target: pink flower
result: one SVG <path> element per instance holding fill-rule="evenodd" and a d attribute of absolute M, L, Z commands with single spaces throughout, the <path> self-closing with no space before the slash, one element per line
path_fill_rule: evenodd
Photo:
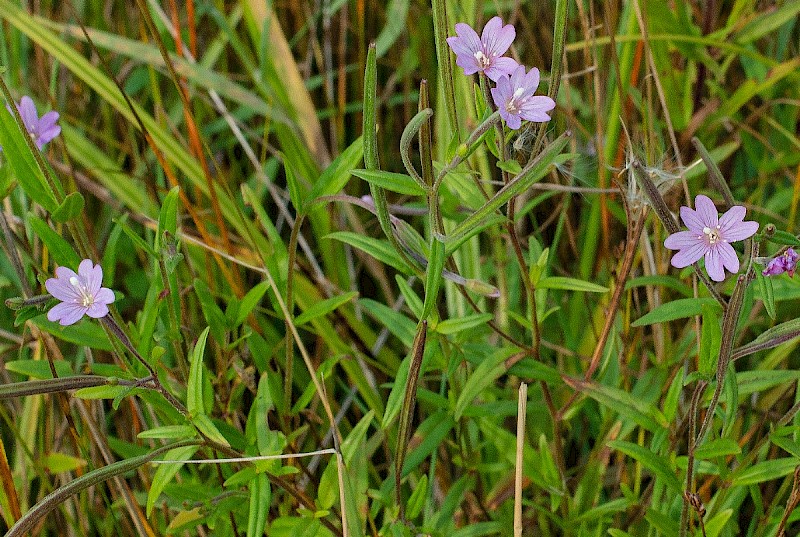
<path fill-rule="evenodd" d="M 768 263 L 762 274 L 765 276 L 773 276 L 781 274 L 785 272 L 792 278 L 796 269 L 797 262 L 800 257 L 794 250 L 793 248 L 789 247 L 784 254 L 774 258 Z"/>
<path fill-rule="evenodd" d="M 80 320 L 84 314 L 94 318 L 101 318 L 109 313 L 108 305 L 115 301 L 114 292 L 107 288 L 101 287 L 103 273 L 100 264 L 94 265 L 90 259 L 84 259 L 79 266 L 77 274 L 68 268 L 61 266 L 56 269 L 56 278 L 47 279 L 44 286 L 51 295 L 62 302 L 50 309 L 47 316 L 50 321 L 58 321 L 64 326 L 73 324 Z"/>
<path fill-rule="evenodd" d="M 457 37 L 447 37 L 447 42 L 456 55 L 456 64 L 464 69 L 465 75 L 471 75 L 480 71 L 484 72 L 488 78 L 495 82 L 502 76 L 512 73 L 518 64 L 514 59 L 501 56 L 507 51 L 514 39 L 516 34 L 514 26 L 509 24 L 504 26 L 500 17 L 495 16 L 487 22 L 480 37 L 475 30 L 465 23 L 459 23 L 455 25 Z"/>
<path fill-rule="evenodd" d="M 725 277 L 724 268 L 733 273 L 738 273 L 740 265 L 737 255 L 730 243 L 743 240 L 755 234 L 759 226 L 757 222 L 743 220 L 746 210 L 743 206 L 733 206 L 719 218 L 717 210 L 711 199 L 703 195 L 698 195 L 695 199 L 696 210 L 686 207 L 680 207 L 681 218 L 689 230 L 673 233 L 663 242 L 666 248 L 680 251 L 671 258 L 671 264 L 677 268 L 687 267 L 705 256 L 705 267 L 711 279 L 715 281 L 723 281 Z"/>
<path fill-rule="evenodd" d="M 59 118 L 59 113 L 55 111 L 46 112 L 40 119 L 35 105 L 31 98 L 27 96 L 23 96 L 17 107 L 26 129 L 29 133 L 39 149 L 59 135 L 61 131 L 61 127 L 55 124 Z M 10 106 L 7 105 L 9 112 L 12 112 Z"/>
<path fill-rule="evenodd" d="M 508 126 L 514 130 L 519 129 L 522 119 L 531 121 L 544 122 L 551 119 L 547 112 L 555 107 L 554 100 L 546 96 L 535 96 L 534 93 L 539 86 L 539 69 L 533 68 L 526 74 L 524 66 L 519 65 L 510 76 L 504 75 L 497 80 L 497 86 L 491 89 L 491 94 L 501 116 Z"/>

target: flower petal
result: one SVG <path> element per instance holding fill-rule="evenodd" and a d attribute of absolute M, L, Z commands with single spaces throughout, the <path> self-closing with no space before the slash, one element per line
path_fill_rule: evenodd
<path fill-rule="evenodd" d="M 508 76 L 503 76 L 496 80 L 497 84 L 495 88 L 491 88 L 491 94 L 495 105 L 499 110 L 501 115 L 505 120 L 505 105 L 508 99 L 510 99 L 511 93 L 510 83 Z"/>
<path fill-rule="evenodd" d="M 680 250 L 690 248 L 699 243 L 705 245 L 705 243 L 702 239 L 698 239 L 698 235 L 696 233 L 689 231 L 681 231 L 672 234 L 667 237 L 664 242 L 665 247 L 672 250 Z"/>
<path fill-rule="evenodd" d="M 66 267 L 56 267 L 56 278 L 50 278 L 45 282 L 45 286 L 50 294 L 59 300 L 70 302 L 76 302 L 80 300 L 80 296 L 77 290 L 70 281 L 71 278 L 79 278 L 74 272 Z"/>
<path fill-rule="evenodd" d="M 471 75 L 481 70 L 480 66 L 474 57 L 467 55 L 457 55 L 456 60 L 457 66 L 463 69 L 465 75 Z"/>
<path fill-rule="evenodd" d="M 21 117 L 26 128 L 29 132 L 35 129 L 38 124 L 38 116 L 35 104 L 29 96 L 23 96 L 20 101 L 18 108 Z"/>
<path fill-rule="evenodd" d="M 697 211 L 683 205 L 680 209 L 680 215 L 683 222 L 689 230 L 697 234 L 701 234 L 706 225 L 700 216 Z"/>
<path fill-rule="evenodd" d="M 752 236 L 757 232 L 759 226 L 758 222 L 752 221 L 744 221 L 734 225 L 722 233 L 723 238 L 728 242 L 734 242 L 743 240 Z"/>
<path fill-rule="evenodd" d="M 503 26 L 500 16 L 495 16 L 487 22 L 482 32 L 481 39 L 485 53 L 491 58 L 503 55 L 508 49 L 515 38 L 516 34 L 515 27 L 511 24 Z"/>
<path fill-rule="evenodd" d="M 524 95 L 528 96 L 532 95 L 538 87 L 540 80 L 540 73 L 538 68 L 534 67 L 525 75 L 524 79 L 523 84 L 525 91 Z"/>
<path fill-rule="evenodd" d="M 458 56 L 472 56 L 475 52 L 469 47 L 468 42 L 461 37 L 456 36 L 452 36 L 447 38 L 446 40 L 451 49 Z"/>
<path fill-rule="evenodd" d="M 739 273 L 740 263 L 736 252 L 730 244 L 723 242 L 721 242 L 716 244 L 716 249 L 723 264 L 726 269 L 733 274 Z"/>
<path fill-rule="evenodd" d="M 39 148 L 40 149 L 55 138 L 61 133 L 61 126 L 54 126 L 44 131 L 39 133 L 36 141 Z"/>
<path fill-rule="evenodd" d="M 762 275 L 767 276 L 773 276 L 781 274 L 787 271 L 786 258 L 783 256 L 779 256 L 772 259 L 765 268 L 762 272 Z"/>
<path fill-rule="evenodd" d="M 38 121 L 38 129 L 40 133 L 54 126 L 58 120 L 61 115 L 56 111 L 49 111 L 42 116 Z"/>
<path fill-rule="evenodd" d="M 80 301 L 80 297 L 75 287 L 67 280 L 59 278 L 51 278 L 45 281 L 45 286 L 47 290 L 52 296 L 61 301 L 74 303 Z"/>
<path fill-rule="evenodd" d="M 519 65 L 513 72 L 510 79 L 511 93 L 512 93 L 517 89 L 523 87 L 525 75 L 525 69 L 524 65 Z"/>
<path fill-rule="evenodd" d="M 80 263 L 78 273 L 89 292 L 94 295 L 98 292 L 102 284 L 102 268 L 99 264 L 95 265 L 90 259 L 85 259 Z"/>
<path fill-rule="evenodd" d="M 509 113 L 506 109 L 505 113 L 505 117 L 501 111 L 501 116 L 505 120 L 507 125 L 510 129 L 515 130 L 519 129 L 521 125 L 521 119 L 519 115 Z"/>
<path fill-rule="evenodd" d="M 746 212 L 746 208 L 742 206 L 732 206 L 720 217 L 719 224 L 722 230 L 726 229 L 730 226 L 740 222 L 743 220 Z"/>
<path fill-rule="evenodd" d="M 109 312 L 108 306 L 104 303 L 95 303 L 87 308 L 86 315 L 93 318 L 100 318 L 106 316 Z"/>
<path fill-rule="evenodd" d="M 718 282 L 723 281 L 725 277 L 722 260 L 716 248 L 709 248 L 705 254 L 705 264 L 706 270 L 711 279 Z"/>
<path fill-rule="evenodd" d="M 87 309 L 81 305 L 62 302 L 50 309 L 47 314 L 47 318 L 53 322 L 58 321 L 63 326 L 71 325 L 79 321 Z"/>
<path fill-rule="evenodd" d="M 718 212 L 712 200 L 708 197 L 704 195 L 698 195 L 695 199 L 695 206 L 698 216 L 705 226 L 712 228 L 717 226 L 719 223 L 718 216 Z"/>
<path fill-rule="evenodd" d="M 532 96 L 522 106 L 520 112 L 521 117 L 527 120 L 540 122 L 549 121 L 551 118 L 546 112 L 553 109 L 556 103 L 550 97 L 544 96 Z"/>
<path fill-rule="evenodd" d="M 460 44 L 467 53 L 471 55 L 478 51 L 482 51 L 482 44 L 480 38 L 475 30 L 467 24 L 463 23 L 459 23 L 455 25 L 456 32 L 461 41 Z"/>
<path fill-rule="evenodd" d="M 510 76 L 516 69 L 520 65 L 513 58 L 507 57 L 499 57 L 494 59 L 489 67 L 484 70 L 484 72 L 489 79 L 496 82 L 502 77 L 506 75 Z"/>
<path fill-rule="evenodd" d="M 108 288 L 101 288 L 94 296 L 95 304 L 100 303 L 107 304 L 112 304 L 115 300 L 115 296 L 112 290 Z"/>
<path fill-rule="evenodd" d="M 708 249 L 707 245 L 701 242 L 699 242 L 689 247 L 680 249 L 671 259 L 671 265 L 677 268 L 684 268 L 698 261 L 706 253 Z"/>

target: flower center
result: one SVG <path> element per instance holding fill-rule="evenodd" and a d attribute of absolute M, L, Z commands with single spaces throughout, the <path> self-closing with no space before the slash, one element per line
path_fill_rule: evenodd
<path fill-rule="evenodd" d="M 723 240 L 720 231 L 720 227 L 719 225 L 714 228 L 704 227 L 703 232 L 706 236 L 710 245 L 714 245 L 714 244 Z"/>
<path fill-rule="evenodd" d="M 520 98 L 524 92 L 524 88 L 517 88 L 509 101 L 508 101 L 506 105 L 506 109 L 508 112 L 513 114 L 518 113 L 523 103 Z"/>
<path fill-rule="evenodd" d="M 491 60 L 483 51 L 476 51 L 474 54 L 477 63 L 482 70 L 490 66 Z"/>
<path fill-rule="evenodd" d="M 79 303 L 84 307 L 89 307 L 93 305 L 94 301 L 94 296 L 89 292 L 88 288 L 79 281 L 79 279 L 72 275 L 69 280 L 70 284 L 75 287 L 81 297 Z"/>

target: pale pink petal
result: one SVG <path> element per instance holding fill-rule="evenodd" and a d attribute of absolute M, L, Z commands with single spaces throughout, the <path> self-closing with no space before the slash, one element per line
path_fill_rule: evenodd
<path fill-rule="evenodd" d="M 38 121 L 38 130 L 41 132 L 46 130 L 54 126 L 59 119 L 60 115 L 57 111 L 49 111 L 42 116 Z"/>
<path fill-rule="evenodd" d="M 712 248 L 706 251 L 705 256 L 705 265 L 707 273 L 712 280 L 719 282 L 723 281 L 725 277 L 724 272 L 722 259 L 716 249 Z"/>
<path fill-rule="evenodd" d="M 724 242 L 716 243 L 716 249 L 724 267 L 730 272 L 734 274 L 739 272 L 740 263 L 736 253 L 732 246 L 729 244 Z"/>
<path fill-rule="evenodd" d="M 519 65 L 514 71 L 511 75 L 510 84 L 511 89 L 513 90 L 509 93 L 513 93 L 517 88 L 523 87 L 525 76 L 525 68 L 523 65 Z"/>
<path fill-rule="evenodd" d="M 698 239 L 698 234 L 690 231 L 682 231 L 671 234 L 667 237 L 664 242 L 665 247 L 672 250 L 679 250 L 694 247 L 697 243 L 706 244 L 702 239 Z"/>
<path fill-rule="evenodd" d="M 482 32 L 481 39 L 486 55 L 490 57 L 497 57 L 502 55 L 507 51 L 514 39 L 516 34 L 515 29 L 513 25 L 502 25 L 502 21 L 499 16 L 495 16 L 487 22 Z"/>
<path fill-rule="evenodd" d="M 81 305 L 64 302 L 62 302 L 50 309 L 47 314 L 47 318 L 53 322 L 58 321 L 61 325 L 65 326 L 73 324 L 79 321 L 87 309 Z"/>
<path fill-rule="evenodd" d="M 513 58 L 507 57 L 499 57 L 494 59 L 489 67 L 484 70 L 484 72 L 489 79 L 496 82 L 502 77 L 507 75 L 510 76 L 519 65 Z"/>
<path fill-rule="evenodd" d="M 719 220 L 719 224 L 722 231 L 726 231 L 728 227 L 734 226 L 742 221 L 744 218 L 746 211 L 745 207 L 741 206 L 733 206 L 721 216 Z"/>
<path fill-rule="evenodd" d="M 85 259 L 80 263 L 78 272 L 88 291 L 93 295 L 99 290 L 102 284 L 102 269 L 99 264 L 95 265 L 90 259 Z"/>
<path fill-rule="evenodd" d="M 80 296 L 76 288 L 70 283 L 68 278 L 63 278 L 62 277 L 46 279 L 45 286 L 48 292 L 54 297 L 59 300 L 67 302 L 80 302 Z"/>
<path fill-rule="evenodd" d="M 30 131 L 34 129 L 38 123 L 38 116 L 35 104 L 29 96 L 23 96 L 18 106 L 19 113 L 27 130 Z"/>
<path fill-rule="evenodd" d="M 544 96 L 532 96 L 522 106 L 520 112 L 521 117 L 527 120 L 540 122 L 549 121 L 551 118 L 546 112 L 553 109 L 555 107 L 555 103 L 550 97 Z"/>
<path fill-rule="evenodd" d="M 456 60 L 456 65 L 464 70 L 464 75 L 471 75 L 481 70 L 481 68 L 477 61 L 473 56 L 465 55 L 457 55 Z"/>
<path fill-rule="evenodd" d="M 508 99 L 510 99 L 512 93 L 508 76 L 498 78 L 496 87 L 490 90 L 494 102 L 500 111 L 501 117 L 505 112 L 505 105 Z"/>
<path fill-rule="evenodd" d="M 704 195 L 698 195 L 695 199 L 695 207 L 699 217 L 706 227 L 715 228 L 719 223 L 718 214 L 716 207 L 711 199 Z"/>
<path fill-rule="evenodd" d="M 743 240 L 752 236 L 756 233 L 759 227 L 759 223 L 752 221 L 748 221 L 744 222 L 741 222 L 722 232 L 723 238 L 728 242 L 734 242 Z"/>
<path fill-rule="evenodd" d="M 48 143 L 58 136 L 61 132 L 61 126 L 54 126 L 44 131 L 40 132 L 36 140 L 37 146 L 41 149 L 44 145 Z"/>
<path fill-rule="evenodd" d="M 707 245 L 703 244 L 701 241 L 679 251 L 672 257 L 671 262 L 672 266 L 679 268 L 683 268 L 697 262 L 705 254 L 708 249 Z"/>
<path fill-rule="evenodd" d="M 521 119 L 519 115 L 515 114 L 511 114 L 505 111 L 505 117 L 501 109 L 501 116 L 505 120 L 507 125 L 510 129 L 515 130 L 519 129 L 521 125 Z"/>
<path fill-rule="evenodd" d="M 456 32 L 461 40 L 461 43 L 466 51 L 467 49 L 471 55 L 478 51 L 482 51 L 482 43 L 476 31 L 467 24 L 463 23 L 459 23 L 455 25 Z"/>
<path fill-rule="evenodd" d="M 446 40 L 453 51 L 457 56 L 463 56 L 475 58 L 474 57 L 475 50 L 469 46 L 469 42 L 463 38 L 453 36 L 455 37 L 450 37 Z"/>
<path fill-rule="evenodd" d="M 703 221 L 698 212 L 686 206 L 682 206 L 680 209 L 680 216 L 685 225 L 692 231 L 698 234 L 703 233 L 703 229 L 707 224 Z"/>
<path fill-rule="evenodd" d="M 77 278 L 78 276 L 74 271 L 64 266 L 60 266 L 56 268 L 55 273 L 57 278 L 62 279 L 68 281 L 73 277 Z"/>
<path fill-rule="evenodd" d="M 88 307 L 86 313 L 89 317 L 96 318 L 100 318 L 106 316 L 109 312 L 108 306 L 104 303 L 95 303 Z"/>
<path fill-rule="evenodd" d="M 101 288 L 94 296 L 95 304 L 100 303 L 107 304 L 112 304 L 115 300 L 115 296 L 112 290 L 108 288 Z"/>
<path fill-rule="evenodd" d="M 524 95 L 528 96 L 533 94 L 538 87 L 540 80 L 540 73 L 538 68 L 534 67 L 526 74 L 524 79 L 523 86 L 525 87 L 525 91 Z"/>

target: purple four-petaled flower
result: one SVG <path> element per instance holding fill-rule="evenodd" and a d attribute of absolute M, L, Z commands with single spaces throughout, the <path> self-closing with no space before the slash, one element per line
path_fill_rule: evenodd
<path fill-rule="evenodd" d="M 103 274 L 100 264 L 94 265 L 90 259 L 84 259 L 79 265 L 77 274 L 68 268 L 61 266 L 56 268 L 56 278 L 47 279 L 44 285 L 50 294 L 61 302 L 48 311 L 47 318 L 51 321 L 57 321 L 64 326 L 76 323 L 85 315 L 94 318 L 101 318 L 109 313 L 108 305 L 115 301 L 114 292 L 107 288 L 101 287 Z"/>
<path fill-rule="evenodd" d="M 775 276 L 786 272 L 793 278 L 797 263 L 800 258 L 800 256 L 793 248 L 789 247 L 783 254 L 772 259 L 767 265 L 762 274 L 765 276 Z"/>
<path fill-rule="evenodd" d="M 496 82 L 500 77 L 511 74 L 516 68 L 518 64 L 514 59 L 501 56 L 508 50 L 516 35 L 514 25 L 503 25 L 501 18 L 496 16 L 487 22 L 480 37 L 475 30 L 465 23 L 459 23 L 455 25 L 457 36 L 447 38 L 447 42 L 456 55 L 456 64 L 464 69 L 465 75 L 471 75 L 477 72 L 483 72 L 490 79 Z"/>
<path fill-rule="evenodd" d="M 520 127 L 522 119 L 531 121 L 544 122 L 550 120 L 550 116 L 546 113 L 556 107 L 553 99 L 547 96 L 538 96 L 533 94 L 538 87 L 540 78 L 538 68 L 533 68 L 526 74 L 525 67 L 520 64 L 510 76 L 506 75 L 497 80 L 497 86 L 491 89 L 491 94 L 501 116 L 510 129 L 516 130 Z"/>
<path fill-rule="evenodd" d="M 23 96 L 17 107 L 26 129 L 29 133 L 39 149 L 59 135 L 61 131 L 61 127 L 56 124 L 59 118 L 59 113 L 55 111 L 46 112 L 40 119 L 36 107 L 31 97 Z M 13 114 L 9 105 L 7 105 L 8 110 Z"/>
<path fill-rule="evenodd" d="M 679 251 L 672 257 L 671 264 L 678 269 L 693 264 L 704 256 L 706 270 L 713 281 L 724 281 L 725 269 L 733 273 L 737 273 L 740 265 L 737 255 L 730 243 L 743 240 L 755 234 L 759 226 L 757 222 L 743 220 L 746 210 L 744 206 L 733 206 L 720 217 L 712 200 L 703 194 L 695 197 L 695 210 L 685 206 L 680 208 L 681 219 L 689 229 L 671 234 L 664 242 L 665 247 Z"/>

